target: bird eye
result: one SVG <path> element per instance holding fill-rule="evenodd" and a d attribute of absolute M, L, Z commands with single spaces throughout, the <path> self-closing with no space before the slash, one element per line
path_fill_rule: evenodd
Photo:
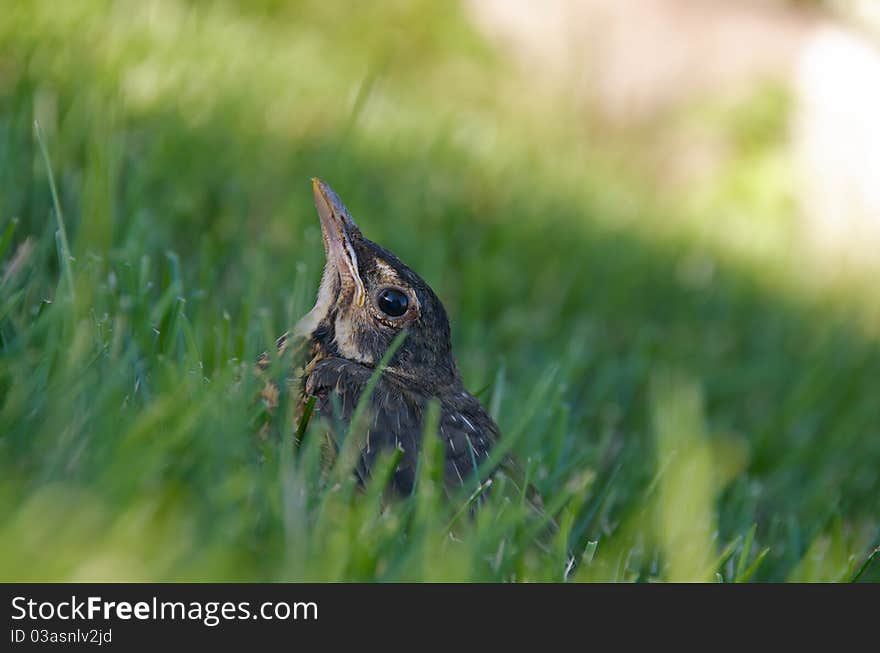
<path fill-rule="evenodd" d="M 406 312 L 409 304 L 409 300 L 406 294 L 402 291 L 395 288 L 386 288 L 379 292 L 377 296 L 377 304 L 381 311 L 390 317 L 402 317 Z"/>

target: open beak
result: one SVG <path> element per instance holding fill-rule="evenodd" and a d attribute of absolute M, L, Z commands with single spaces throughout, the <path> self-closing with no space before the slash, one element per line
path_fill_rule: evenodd
<path fill-rule="evenodd" d="M 319 215 L 326 257 L 328 266 L 334 266 L 343 282 L 347 279 L 354 285 L 355 291 L 354 302 L 361 307 L 365 300 L 365 289 L 358 270 L 358 260 L 352 243 L 354 235 L 359 232 L 358 228 L 347 209 L 333 189 L 325 182 L 318 178 L 312 178 L 315 204 Z"/>

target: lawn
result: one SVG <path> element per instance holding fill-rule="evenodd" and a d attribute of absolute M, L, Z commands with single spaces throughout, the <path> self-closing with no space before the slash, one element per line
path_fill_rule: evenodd
<path fill-rule="evenodd" d="M 696 203 L 662 201 L 635 167 L 628 169 L 578 110 L 522 76 L 488 46 L 452 3 L 126 2 L 12 2 L 0 23 L 0 558 L 2 580 L 612 580 L 617 581 L 880 580 L 880 563 L 869 560 L 880 539 L 880 301 L 873 283 L 817 280 L 817 267 L 793 242 L 789 179 L 775 165 L 785 104 L 762 91 L 743 109 L 712 115 L 742 137 L 741 154 Z M 447 501 L 438 490 L 436 455 L 428 448 L 415 497 L 384 502 L 381 477 L 361 493 L 345 469 L 322 469 L 318 424 L 296 450 L 285 410 L 269 420 L 252 363 L 311 306 L 324 261 L 309 180 L 317 174 L 337 189 L 368 237 L 392 249 L 431 283 L 450 313 L 456 355 L 467 386 L 482 398 L 560 525 L 552 536 L 530 517 L 522 499 L 498 486 L 472 516 L 466 494 Z M 269 373 L 285 378 L 284 360 Z"/>

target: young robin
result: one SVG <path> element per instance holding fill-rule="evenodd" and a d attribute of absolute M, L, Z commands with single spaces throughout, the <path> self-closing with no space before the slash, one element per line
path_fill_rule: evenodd
<path fill-rule="evenodd" d="M 314 397 L 317 414 L 338 419 L 347 427 L 377 365 L 401 330 L 407 332 L 367 398 L 368 433 L 355 471 L 361 482 L 367 479 L 379 452 L 397 447 L 402 452 L 390 484 L 404 496 L 413 490 L 427 406 L 433 398 L 439 405 L 438 436 L 443 440 L 445 456 L 445 478 L 448 486 L 459 486 L 479 468 L 500 436 L 499 428 L 474 396 L 465 389 L 452 350 L 449 321 L 441 301 L 427 283 L 390 251 L 364 237 L 340 198 L 327 183 L 315 177 L 313 184 L 314 198 L 320 221 L 326 261 L 314 308 L 297 323 L 293 334 L 307 339 L 308 359 L 302 384 L 302 402 Z"/>
<path fill-rule="evenodd" d="M 428 403 L 434 401 L 440 406 L 437 436 L 442 440 L 445 459 L 445 480 L 448 488 L 481 482 L 501 468 L 516 487 L 521 484 L 523 474 L 512 457 L 506 454 L 491 471 L 483 465 L 500 436 L 499 428 L 477 399 L 465 389 L 452 350 L 449 320 L 443 305 L 429 285 L 393 253 L 364 237 L 340 198 L 327 183 L 315 177 L 312 187 L 321 226 L 326 262 L 314 307 L 298 322 L 292 334 L 284 334 L 275 345 L 283 352 L 292 341 L 304 342 L 308 353 L 299 388 L 301 410 L 315 397 L 314 409 L 331 423 L 347 428 L 377 366 L 401 330 L 406 332 L 366 400 L 368 431 L 354 472 L 361 483 L 366 482 L 379 453 L 397 447 L 402 453 L 390 483 L 403 496 L 413 492 Z M 277 387 L 268 383 L 262 395 L 270 406 L 277 402 Z M 541 501 L 535 489 L 527 487 L 530 504 L 540 508 Z M 267 354 L 258 363 L 263 370 L 269 365 Z M 473 477 L 478 469 L 484 478 Z"/>

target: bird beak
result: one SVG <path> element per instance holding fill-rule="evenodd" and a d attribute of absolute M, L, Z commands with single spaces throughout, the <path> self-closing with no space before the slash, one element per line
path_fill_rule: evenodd
<path fill-rule="evenodd" d="M 326 257 L 328 266 L 334 266 L 343 281 L 347 278 L 352 282 L 355 288 L 355 302 L 357 306 L 363 306 L 365 299 L 365 288 L 358 269 L 358 261 L 353 244 L 353 237 L 360 232 L 349 212 L 333 189 L 325 182 L 317 177 L 312 179 L 315 204 L 319 215 Z"/>

